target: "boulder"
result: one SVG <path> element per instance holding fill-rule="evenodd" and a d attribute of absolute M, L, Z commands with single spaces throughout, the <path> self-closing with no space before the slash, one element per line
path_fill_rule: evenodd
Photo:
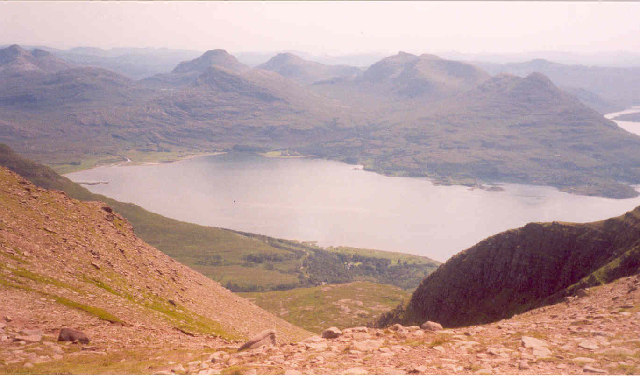
<path fill-rule="evenodd" d="M 584 340 L 578 344 L 578 346 L 585 349 L 594 350 L 598 349 L 599 347 L 596 341 L 591 339 L 586 339 L 588 340 Z"/>
<path fill-rule="evenodd" d="M 331 339 L 337 338 L 342 335 L 342 331 L 339 328 L 335 327 L 331 327 L 326 329 L 321 333 L 322 338 Z"/>
<path fill-rule="evenodd" d="M 276 330 L 270 329 L 262 332 L 258 334 L 253 337 L 239 348 L 238 351 L 241 351 L 247 349 L 251 349 L 256 348 L 267 345 L 276 345 Z"/>
<path fill-rule="evenodd" d="M 75 329 L 69 328 L 61 328 L 58 338 L 58 341 L 68 341 L 76 343 L 88 344 L 90 341 L 87 335 L 81 331 Z"/>
<path fill-rule="evenodd" d="M 442 325 L 436 322 L 430 321 L 425 321 L 421 326 L 422 329 L 430 331 L 434 331 L 443 330 L 443 329 Z"/>
<path fill-rule="evenodd" d="M 532 337 L 527 336 L 523 336 L 521 339 L 522 343 L 522 346 L 526 348 L 531 348 L 533 349 L 543 347 L 548 347 L 548 343 L 546 341 L 542 340 Z"/>

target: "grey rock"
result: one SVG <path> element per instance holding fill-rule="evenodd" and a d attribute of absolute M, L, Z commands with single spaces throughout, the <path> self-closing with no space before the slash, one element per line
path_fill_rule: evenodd
<path fill-rule="evenodd" d="M 68 341 L 76 343 L 88 344 L 90 341 L 86 334 L 81 331 L 75 329 L 69 328 L 62 328 L 59 333 L 58 340 L 62 342 Z"/>
<path fill-rule="evenodd" d="M 266 345 L 276 345 L 276 333 L 274 329 L 270 329 L 262 332 L 258 334 L 253 337 L 239 348 L 238 351 L 241 351 L 247 349 L 251 349 Z"/>
<path fill-rule="evenodd" d="M 421 326 L 422 329 L 430 331 L 434 331 L 443 330 L 443 329 L 442 325 L 436 322 L 430 321 L 425 321 Z"/>

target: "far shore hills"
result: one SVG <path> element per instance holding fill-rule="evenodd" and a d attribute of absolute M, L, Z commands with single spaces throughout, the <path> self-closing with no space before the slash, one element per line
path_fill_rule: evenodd
<path fill-rule="evenodd" d="M 29 50 L 13 45 L 0 50 L 0 139 L 27 157 L 53 167 L 60 173 L 123 160 L 121 154 L 135 161 L 175 160 L 187 155 L 230 150 L 270 153 L 287 151 L 288 155 L 307 155 L 355 164 L 388 176 L 427 177 L 442 184 L 466 184 L 502 182 L 553 186 L 567 192 L 616 198 L 636 197 L 639 193 L 631 186 L 640 184 L 640 137 L 627 132 L 602 116 L 603 111 L 621 110 L 640 103 L 640 95 L 637 91 L 640 70 L 633 68 L 583 68 L 541 61 L 517 65 L 490 65 L 443 59 L 431 54 L 415 55 L 403 52 L 385 58 L 364 69 L 315 63 L 290 54 L 280 54 L 256 68 L 244 65 L 223 49 L 213 49 L 192 60 L 184 60 L 169 71 L 141 79 L 133 79 L 118 72 L 94 66 L 79 65 L 42 49 Z M 572 84 L 562 80 L 568 70 L 574 72 Z M 606 87 L 592 84 L 605 81 Z"/>

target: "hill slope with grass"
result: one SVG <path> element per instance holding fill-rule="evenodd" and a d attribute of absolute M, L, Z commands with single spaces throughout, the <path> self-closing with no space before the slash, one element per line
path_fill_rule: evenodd
<path fill-rule="evenodd" d="M 425 279 L 413 294 L 408 304 L 382 316 L 377 324 L 383 326 L 396 322 L 415 324 L 430 320 L 439 322 L 446 326 L 461 326 L 496 321 L 543 305 L 557 302 L 567 296 L 573 295 L 579 289 L 602 284 L 640 272 L 640 207 L 621 216 L 602 221 L 582 224 L 553 222 L 549 223 L 531 223 L 523 227 L 497 234 L 454 256 Z"/>
<path fill-rule="evenodd" d="M 235 291 L 263 291 L 314 286 L 323 283 L 344 283 L 360 280 L 392 284 L 407 289 L 414 289 L 426 275 L 437 267 L 439 263 L 425 257 L 378 251 L 342 248 L 326 250 L 309 244 L 213 227 L 201 226 L 168 218 L 149 212 L 134 204 L 122 203 L 104 196 L 91 193 L 83 187 L 59 175 L 49 168 L 21 157 L 5 145 L 0 144 L 0 166 L 5 166 L 43 188 L 61 190 L 74 198 L 86 201 L 103 201 L 120 213 L 133 225 L 136 235 L 170 256 Z"/>
<path fill-rule="evenodd" d="M 273 316 L 247 301 L 238 297 L 215 282 L 177 262 L 136 237 L 130 224 L 111 208 L 100 202 L 83 202 L 69 198 L 65 193 L 45 190 L 5 168 L 0 168 L 0 279 L 2 290 L 17 299 L 21 296 L 26 300 L 51 302 L 52 311 L 72 309 L 81 313 L 78 322 L 68 321 L 93 331 L 103 327 L 114 335 L 118 327 L 144 326 L 162 331 L 174 330 L 192 335 L 211 335 L 230 340 L 242 339 L 268 328 L 277 327 L 284 341 L 303 338 L 308 333 Z"/>
<path fill-rule="evenodd" d="M 410 293 L 396 286 L 367 282 L 352 282 L 344 284 L 329 284 L 315 287 L 301 288 L 283 291 L 238 293 L 242 296 L 275 315 L 293 324 L 318 334 L 331 325 L 341 328 L 369 325 L 372 319 L 404 302 L 408 301 Z"/>

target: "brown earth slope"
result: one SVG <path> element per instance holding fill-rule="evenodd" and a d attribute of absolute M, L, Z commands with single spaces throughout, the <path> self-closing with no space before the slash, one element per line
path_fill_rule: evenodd
<path fill-rule="evenodd" d="M 140 347 L 176 346 L 186 340 L 220 346 L 235 340 L 241 340 L 263 330 L 275 328 L 281 341 L 299 340 L 311 334 L 274 316 L 223 288 L 217 283 L 179 263 L 135 237 L 131 225 L 101 202 L 81 202 L 70 198 L 63 193 L 41 189 L 4 168 L 0 168 L 0 313 L 12 317 L 21 325 L 55 335 L 62 326 L 71 326 L 85 331 L 92 339 L 92 344 L 103 349 L 133 350 Z M 4 345 L 11 343 L 11 338 L 1 336 Z"/>

